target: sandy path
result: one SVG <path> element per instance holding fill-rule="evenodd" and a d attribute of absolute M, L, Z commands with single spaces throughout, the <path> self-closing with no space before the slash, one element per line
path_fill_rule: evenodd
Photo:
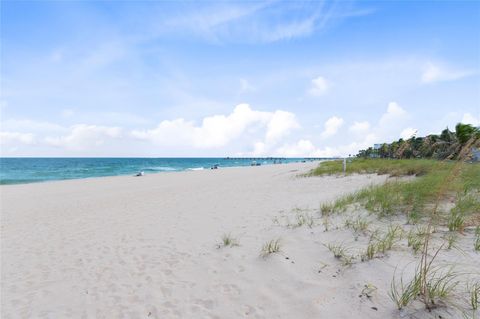
<path fill-rule="evenodd" d="M 382 274 L 390 279 L 395 260 L 379 260 L 374 267 L 370 264 L 357 265 L 355 271 L 344 272 L 322 244 L 339 236 L 334 232 L 325 233 L 322 228 L 287 229 L 274 224 L 275 217 L 287 214 L 296 207 L 317 210 L 320 202 L 332 199 L 370 184 L 384 181 L 386 177 L 368 176 L 297 178 L 297 174 L 313 167 L 313 163 L 282 165 L 158 174 L 141 177 L 110 177 L 1 187 L 2 256 L 2 318 L 296 318 L 381 318 L 393 316 L 394 308 L 386 294 L 378 296 L 374 303 L 379 310 L 372 310 L 373 302 L 358 297 L 365 283 L 378 281 L 377 285 L 389 286 Z M 281 236 L 283 252 L 265 260 L 259 257 L 260 248 L 266 241 Z M 240 247 L 216 249 L 223 233 L 230 233 L 239 239 Z"/>

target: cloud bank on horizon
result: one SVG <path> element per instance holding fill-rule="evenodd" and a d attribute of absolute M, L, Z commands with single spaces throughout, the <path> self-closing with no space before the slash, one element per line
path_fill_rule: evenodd
<path fill-rule="evenodd" d="M 0 112 L 0 156 L 251 156 L 331 157 L 352 154 L 375 143 L 437 132 L 458 122 L 480 125 L 480 48 L 475 40 L 480 37 L 480 2 L 359 2 L 353 1 L 169 3 L 89 2 L 5 2 L 1 11 L 2 33 Z M 409 12 L 417 12 L 417 20 L 413 20 Z"/>

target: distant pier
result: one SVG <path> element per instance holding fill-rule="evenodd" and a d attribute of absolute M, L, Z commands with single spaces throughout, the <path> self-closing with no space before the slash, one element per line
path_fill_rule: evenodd
<path fill-rule="evenodd" d="M 315 160 L 321 160 L 332 159 L 330 158 L 311 157 L 305 158 L 296 158 L 276 157 L 225 157 L 224 160 L 241 160 L 262 161 L 283 161 L 295 159 L 298 160 L 306 160 L 310 161 Z"/>
<path fill-rule="evenodd" d="M 271 160 L 269 161 L 276 160 L 287 160 L 287 158 L 277 157 L 227 157 L 223 159 L 226 160 L 250 160 L 254 161 L 267 160 Z"/>

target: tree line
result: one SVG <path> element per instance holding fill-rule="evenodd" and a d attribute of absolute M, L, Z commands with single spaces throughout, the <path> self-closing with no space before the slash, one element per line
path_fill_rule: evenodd
<path fill-rule="evenodd" d="M 360 150 L 356 157 L 372 157 L 400 159 L 409 158 L 423 158 L 446 159 L 455 159 L 459 154 L 462 149 L 466 146 L 470 147 L 470 153 L 474 148 L 479 146 L 480 138 L 480 128 L 467 124 L 458 123 L 455 127 L 455 131 L 450 131 L 448 127 L 442 131 L 440 135 L 433 134 L 423 137 L 417 137 L 414 135 L 410 138 L 405 140 L 401 138 L 397 141 L 382 144 L 378 147 L 370 147 L 364 150 Z"/>

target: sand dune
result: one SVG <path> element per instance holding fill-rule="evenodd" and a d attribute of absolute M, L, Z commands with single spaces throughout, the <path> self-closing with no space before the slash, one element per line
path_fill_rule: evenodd
<path fill-rule="evenodd" d="M 397 265 L 412 260 L 411 254 L 400 250 L 385 258 L 344 268 L 322 244 L 333 240 L 353 241 L 351 233 L 342 229 L 325 232 L 323 227 L 301 227 L 293 229 L 281 225 L 296 208 L 315 214 L 320 204 L 373 183 L 385 181 L 385 176 L 365 176 L 301 178 L 296 175 L 313 167 L 313 163 L 155 174 L 137 178 L 129 176 L 5 186 L 1 186 L 2 248 L 2 318 L 387 318 L 400 316 L 387 294 L 393 271 Z M 258 257 L 265 241 L 280 237 L 281 252 L 265 258 Z M 238 240 L 240 246 L 217 248 L 224 233 L 229 233 Z M 361 295 L 366 283 L 378 288 L 371 298 Z M 471 262 L 472 256 L 464 256 L 466 263 Z"/>

